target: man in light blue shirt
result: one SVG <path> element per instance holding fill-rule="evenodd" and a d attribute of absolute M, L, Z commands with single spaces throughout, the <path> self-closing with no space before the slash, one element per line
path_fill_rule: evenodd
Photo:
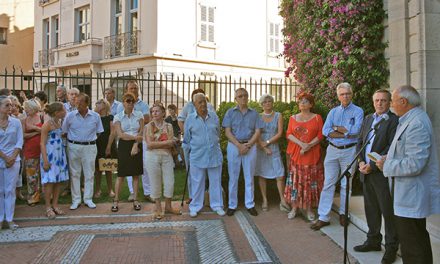
<path fill-rule="evenodd" d="M 81 93 L 77 96 L 78 109 L 67 114 L 63 122 L 62 127 L 63 132 L 67 134 L 68 147 L 68 158 L 71 180 L 72 205 L 69 209 L 74 210 L 78 208 L 81 202 L 81 196 L 80 179 L 82 170 L 84 175 L 84 194 L 83 201 L 89 208 L 93 209 L 97 206 L 92 202 L 94 185 L 95 162 L 97 151 L 96 142 L 97 134 L 104 131 L 100 117 L 97 113 L 88 109 L 90 99 L 87 94 Z"/>
<path fill-rule="evenodd" d="M 142 113 L 144 118 L 144 124 L 146 125 L 150 120 L 150 112 L 149 105 L 141 100 L 139 97 L 139 89 L 138 85 L 135 80 L 129 80 L 125 86 L 125 92 L 130 92 L 135 96 L 136 100 L 134 107 L 134 111 L 138 111 Z M 151 192 L 149 177 L 146 169 L 144 168 L 142 177 L 142 181 L 144 193 L 144 199 L 149 202 L 154 203 L 150 196 Z M 127 183 L 130 193 L 128 200 L 130 202 L 134 200 L 133 180 L 131 176 L 126 177 Z M 123 111 L 124 107 L 122 103 L 117 107 L 117 114 Z M 143 150 L 146 150 L 147 148 L 145 140 L 143 142 Z M 144 153 L 142 153 L 143 159 L 145 159 Z"/>
<path fill-rule="evenodd" d="M 198 212 L 203 208 L 203 204 L 206 174 L 208 174 L 209 180 L 209 189 L 210 205 L 211 209 L 221 216 L 225 215 L 223 208 L 223 202 L 221 188 L 221 178 L 223 157 L 220 147 L 220 129 L 219 120 L 215 112 L 208 111 L 206 98 L 204 94 L 200 93 L 194 96 L 194 104 L 196 111 L 187 117 L 184 128 L 184 140 L 189 153 L 191 190 L 192 201 L 189 205 L 190 217 L 196 217 Z"/>
<path fill-rule="evenodd" d="M 258 214 L 255 208 L 254 197 L 254 180 L 257 154 L 256 143 L 260 135 L 260 131 L 264 124 L 259 115 L 255 110 L 248 108 L 248 92 L 243 88 L 238 88 L 235 92 L 235 98 L 237 106 L 230 109 L 226 112 L 222 125 L 225 129 L 225 134 L 229 141 L 227 148 L 228 171 L 229 177 L 229 203 L 227 213 L 228 216 L 232 216 L 235 212 L 238 204 L 237 197 L 238 181 L 241 165 L 243 168 L 243 173 L 245 181 L 245 206 L 251 215 L 257 216 Z"/>
<path fill-rule="evenodd" d="M 325 175 L 324 185 L 321 194 L 318 210 L 319 217 L 318 221 L 311 226 L 312 229 L 317 230 L 330 224 L 330 213 L 333 202 L 336 182 L 340 174 L 346 169 L 347 165 L 351 162 L 355 155 L 360 130 L 362 125 L 364 114 L 363 110 L 352 103 L 352 86 L 348 83 L 340 83 L 336 89 L 337 95 L 341 105 L 331 109 L 323 126 L 323 135 L 326 136 L 329 143 L 324 163 Z M 345 210 L 346 189 L 347 185 L 345 178 L 341 180 L 339 219 L 341 225 L 346 225 Z M 349 172 L 353 174 L 354 166 L 352 166 Z"/>
<path fill-rule="evenodd" d="M 110 111 L 113 116 L 117 116 L 115 115 L 118 114 L 118 109 L 119 105 L 122 105 L 122 103 L 116 100 L 115 91 L 113 88 L 106 88 L 104 93 L 105 95 L 105 99 L 109 102 L 110 106 Z"/>
<path fill-rule="evenodd" d="M 63 102 L 64 108 L 65 108 L 67 113 L 71 112 L 77 109 L 77 103 L 76 99 L 79 93 L 80 93 L 79 89 L 78 89 L 74 87 L 68 90 L 67 95 L 68 101 L 64 103 Z"/>

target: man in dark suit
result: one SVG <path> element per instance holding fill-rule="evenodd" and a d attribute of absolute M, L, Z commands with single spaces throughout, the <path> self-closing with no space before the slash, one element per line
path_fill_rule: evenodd
<path fill-rule="evenodd" d="M 381 246 L 382 236 L 380 232 L 381 227 L 382 214 L 385 222 L 385 248 L 386 250 L 381 263 L 393 263 L 396 257 L 398 246 L 397 234 L 393 220 L 393 205 L 389 187 L 388 179 L 384 177 L 383 173 L 378 169 L 374 161 L 370 159 L 366 154 L 375 152 L 381 155 L 386 155 L 394 137 L 398 123 L 398 117 L 389 111 L 391 99 L 391 93 L 386 90 L 382 89 L 376 91 L 373 96 L 373 101 L 375 113 L 369 115 L 364 119 L 361 130 L 359 142 L 357 146 L 358 151 L 365 142 L 372 136 L 374 131 L 372 128 L 377 127 L 376 133 L 359 156 L 359 163 L 360 179 L 363 183 L 364 203 L 367 222 L 369 229 L 366 242 L 361 245 L 355 246 L 354 250 L 358 252 L 381 251 Z M 390 119 L 382 121 L 378 126 L 375 125 L 384 118 L 385 113 Z"/>

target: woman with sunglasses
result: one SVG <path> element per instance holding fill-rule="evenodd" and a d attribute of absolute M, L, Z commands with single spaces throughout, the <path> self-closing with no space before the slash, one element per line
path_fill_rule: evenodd
<path fill-rule="evenodd" d="M 314 105 L 314 97 L 308 93 L 303 93 L 298 96 L 298 105 L 300 112 L 290 118 L 286 135 L 288 142 L 287 152 L 290 156 L 290 161 L 288 165 L 289 170 L 289 174 L 286 181 L 285 196 L 286 201 L 290 202 L 292 208 L 288 215 L 288 219 L 293 219 L 297 214 L 299 209 L 306 211 L 306 218 L 310 221 L 315 220 L 315 212 L 312 210 L 318 206 L 324 179 L 323 166 L 321 158 L 321 150 L 320 143 L 323 138 L 322 131 L 323 121 L 321 116 L 310 111 Z"/>
<path fill-rule="evenodd" d="M 115 186 L 115 196 L 111 210 L 113 212 L 117 212 L 119 208 L 118 207 L 119 197 L 121 186 L 125 176 L 133 176 L 133 186 L 134 196 L 133 207 L 136 211 L 141 209 L 141 205 L 137 199 L 139 180 L 139 175 L 142 175 L 143 171 L 142 152 L 142 134 L 144 121 L 142 113 L 134 110 L 134 103 L 136 102 L 135 95 L 127 91 L 122 98 L 124 109 L 114 117 L 114 125 L 116 133 L 119 139 L 117 155 L 118 155 L 118 177 Z"/>
<path fill-rule="evenodd" d="M 104 132 L 98 135 L 96 143 L 97 147 L 97 154 L 95 162 L 95 191 L 94 198 L 101 198 L 101 181 L 102 171 L 99 170 L 99 159 L 104 158 L 117 158 L 116 150 L 115 137 L 116 135 L 114 129 L 113 122 L 114 116 L 110 114 L 110 106 L 109 102 L 103 99 L 101 99 L 96 102 L 94 111 L 100 115 L 101 120 L 104 130 Z M 112 188 L 112 171 L 105 171 L 107 183 L 108 194 L 110 198 L 114 198 L 115 194 Z"/>

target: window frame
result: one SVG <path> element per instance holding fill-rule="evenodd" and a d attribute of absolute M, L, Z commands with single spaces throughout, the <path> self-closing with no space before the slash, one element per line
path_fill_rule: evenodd
<path fill-rule="evenodd" d="M 8 28 L 6 27 L 0 27 L 0 45 L 7 45 L 8 40 L 7 36 L 8 38 Z"/>
<path fill-rule="evenodd" d="M 50 44 L 52 48 L 56 48 L 58 47 L 60 43 L 59 42 L 60 22 L 59 15 L 55 15 L 51 17 L 51 34 Z"/>
<path fill-rule="evenodd" d="M 90 5 L 86 5 L 75 9 L 75 42 L 76 42 L 80 43 L 85 42 L 91 39 L 91 12 Z M 84 22 L 80 22 L 82 16 L 81 12 L 84 12 L 82 11 L 86 11 L 86 21 Z M 81 39 L 81 33 L 83 28 L 85 28 L 85 33 L 86 37 L 83 39 Z"/>
<path fill-rule="evenodd" d="M 198 24 L 197 27 L 197 40 L 198 46 L 202 47 L 211 48 L 217 48 L 216 37 L 216 6 L 210 3 L 204 2 L 199 3 L 197 19 Z M 203 21 L 203 8 L 206 8 L 205 14 L 205 18 Z M 210 31 L 212 28 L 212 41 L 210 38 Z M 202 27 L 205 27 L 205 33 L 203 34 Z M 212 11 L 212 21 L 210 21 L 211 17 L 211 9 Z"/>
<path fill-rule="evenodd" d="M 275 57 L 279 56 L 282 51 L 281 50 L 282 43 L 281 32 L 281 23 L 273 21 L 269 21 L 268 36 L 268 56 Z"/>

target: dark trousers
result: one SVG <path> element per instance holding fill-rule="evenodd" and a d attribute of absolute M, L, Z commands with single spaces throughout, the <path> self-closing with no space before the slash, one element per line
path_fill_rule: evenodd
<path fill-rule="evenodd" d="M 393 204 L 389 189 L 388 180 L 381 174 L 374 174 L 366 175 L 363 183 L 364 203 L 366 218 L 369 229 L 367 236 L 367 242 L 371 245 L 380 245 L 382 238 L 381 232 L 382 216 L 383 215 L 385 226 L 385 246 L 386 250 L 398 251 L 398 242 L 397 231 L 394 222 Z"/>
<path fill-rule="evenodd" d="M 429 234 L 426 228 L 426 218 L 418 219 L 395 216 L 395 220 L 400 241 L 402 258 L 404 264 L 433 264 L 433 259 L 432 252 Z"/>

